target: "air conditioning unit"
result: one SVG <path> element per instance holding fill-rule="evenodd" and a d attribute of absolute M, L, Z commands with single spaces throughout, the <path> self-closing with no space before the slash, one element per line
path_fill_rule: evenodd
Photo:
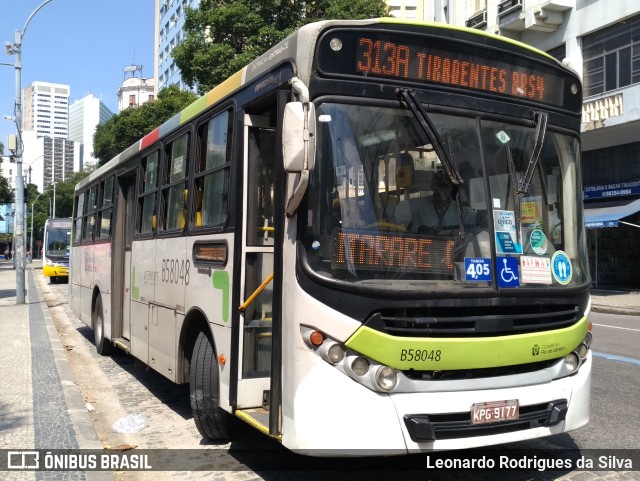
<path fill-rule="evenodd" d="M 466 26 L 470 28 L 482 29 L 487 26 L 487 11 L 483 10 L 475 14 L 466 21 Z"/>
<path fill-rule="evenodd" d="M 523 0 L 504 0 L 498 4 L 498 17 L 502 17 L 516 11 L 521 11 L 523 7 Z"/>

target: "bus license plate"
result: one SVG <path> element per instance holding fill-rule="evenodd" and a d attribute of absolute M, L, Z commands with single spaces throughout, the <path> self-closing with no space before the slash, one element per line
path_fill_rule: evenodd
<path fill-rule="evenodd" d="M 499 401 L 473 404 L 471 408 L 471 420 L 472 424 L 477 424 L 498 422 L 508 420 L 519 419 L 519 406 L 517 400 L 506 400 L 504 401 Z"/>

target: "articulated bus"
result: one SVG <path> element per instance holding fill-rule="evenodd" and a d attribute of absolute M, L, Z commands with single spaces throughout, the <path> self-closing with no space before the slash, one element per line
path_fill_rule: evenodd
<path fill-rule="evenodd" d="M 104 355 L 117 346 L 176 383 L 189 383 L 194 422 L 204 438 L 227 439 L 231 419 L 239 418 L 296 452 L 316 455 L 393 454 L 486 446 L 573 431 L 589 422 L 591 357 L 589 277 L 584 229 L 580 161 L 581 83 L 577 75 L 543 52 L 511 40 L 468 29 L 385 18 L 359 21 L 326 21 L 306 25 L 91 174 L 76 186 L 69 302 L 79 318 L 94 329 L 96 349 Z"/>
<path fill-rule="evenodd" d="M 45 221 L 43 240 L 43 275 L 49 278 L 51 283 L 57 283 L 58 281 L 67 280 L 69 275 L 69 263 L 71 239 L 72 218 L 50 218 Z"/>

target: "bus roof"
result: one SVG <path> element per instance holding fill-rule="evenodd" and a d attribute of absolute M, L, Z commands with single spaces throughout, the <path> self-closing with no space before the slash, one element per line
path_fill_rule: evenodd
<path fill-rule="evenodd" d="M 175 130 L 211 106 L 235 93 L 265 73 L 274 66 L 286 61 L 291 61 L 296 67 L 296 74 L 307 86 L 311 73 L 311 65 L 314 52 L 305 47 L 315 41 L 326 28 L 335 27 L 360 27 L 378 24 L 389 24 L 420 26 L 458 31 L 490 38 L 513 45 L 555 62 L 566 70 L 570 70 L 548 54 L 529 45 L 515 40 L 486 32 L 481 30 L 442 23 L 417 21 L 391 17 L 383 17 L 363 20 L 329 20 L 311 23 L 301 27 L 285 39 L 244 67 L 129 147 L 77 184 L 77 188 L 82 188 L 109 171 Z"/>

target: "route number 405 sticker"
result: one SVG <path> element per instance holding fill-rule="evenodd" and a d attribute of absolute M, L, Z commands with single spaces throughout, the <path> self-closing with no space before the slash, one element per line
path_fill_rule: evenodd
<path fill-rule="evenodd" d="M 464 258 L 465 266 L 465 281 L 491 281 L 492 277 L 491 268 L 491 260 L 486 258 Z"/>

